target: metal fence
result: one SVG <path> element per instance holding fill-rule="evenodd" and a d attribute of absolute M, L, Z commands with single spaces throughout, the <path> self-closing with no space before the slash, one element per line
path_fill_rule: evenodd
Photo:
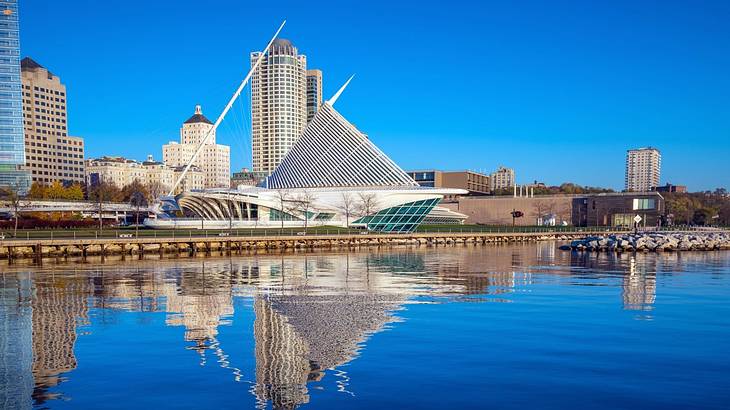
<path fill-rule="evenodd" d="M 15 238 L 12 230 L 6 230 L 0 231 L 0 241 L 23 240 L 98 239 L 177 238 L 198 238 L 255 237 L 308 236 L 394 235 L 393 233 L 369 231 L 361 229 L 352 229 L 332 227 L 313 227 L 308 229 L 298 228 L 275 228 L 187 230 L 115 229 L 92 230 L 86 229 L 50 230 L 45 229 L 29 230 L 19 230 Z M 466 233 L 517 234 L 546 234 L 565 233 L 606 234 L 620 232 L 631 232 L 631 230 L 611 227 L 583 227 L 561 226 L 550 227 L 540 226 L 498 226 L 464 225 L 462 226 L 431 226 L 421 227 L 414 232 L 397 234 L 406 236 L 414 234 L 445 233 L 462 234 Z M 706 227 L 688 227 L 676 228 L 655 228 L 651 231 L 691 232 L 708 231 Z M 716 228 L 711 231 L 727 231 L 727 229 Z"/>

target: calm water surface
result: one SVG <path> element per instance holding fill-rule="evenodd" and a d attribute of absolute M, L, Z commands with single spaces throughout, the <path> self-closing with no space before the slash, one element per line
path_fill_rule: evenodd
<path fill-rule="evenodd" d="M 508 246 L 374 249 L 351 253 L 320 253 L 131 261 L 62 261 L 58 264 L 0 266 L 0 408 L 405 408 L 729 408 L 730 396 L 730 252 L 623 255 L 576 254 L 557 251 L 553 243 Z"/>

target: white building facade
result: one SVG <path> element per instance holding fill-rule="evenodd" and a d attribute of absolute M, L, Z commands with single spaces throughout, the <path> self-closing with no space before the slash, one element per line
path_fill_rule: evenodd
<path fill-rule="evenodd" d="M 90 159 L 86 161 L 86 179 L 89 186 L 93 186 L 99 183 L 113 184 L 120 188 L 130 184 L 136 180 L 143 185 L 159 185 L 163 188 L 169 189 L 174 183 L 174 174 L 173 170 L 165 166 L 163 163 L 155 161 L 150 156 L 147 161 L 141 162 L 121 157 L 112 157 L 107 156 L 95 159 Z"/>
<path fill-rule="evenodd" d="M 649 191 L 653 188 L 659 186 L 660 179 L 661 155 L 658 149 L 651 147 L 644 147 L 646 148 L 632 149 L 627 151 L 626 161 L 625 182 L 625 189 L 629 191 L 644 192 Z"/>
<path fill-rule="evenodd" d="M 215 129 L 211 132 L 214 124 L 203 115 L 201 107 L 197 105 L 193 116 L 184 122 L 180 130 L 180 142 L 171 141 L 163 146 L 163 161 L 166 166 L 174 169 L 185 166 L 190 161 L 199 145 L 207 137 L 200 153 L 193 163 L 203 174 L 202 188 L 221 188 L 230 186 L 230 147 L 216 143 Z M 183 185 L 188 189 L 198 189 L 193 187 L 198 186 L 198 181 L 190 181 L 186 184 L 183 180 Z"/>
<path fill-rule="evenodd" d="M 500 166 L 497 171 L 493 172 L 490 176 L 491 186 L 492 190 L 508 188 L 515 186 L 515 174 L 514 169 L 503 167 L 505 166 Z"/>
<path fill-rule="evenodd" d="M 297 49 L 289 40 L 277 39 L 271 46 L 266 56 L 251 77 L 252 165 L 252 172 L 270 174 L 282 160 L 304 130 L 307 124 L 307 57 L 299 54 Z M 260 55 L 260 52 L 252 52 L 250 58 L 252 68 Z"/>
<path fill-rule="evenodd" d="M 469 193 L 462 189 L 421 187 L 396 164 L 332 107 L 333 101 L 329 101 L 321 106 L 307 128 L 275 170 L 266 180 L 264 187 L 241 187 L 237 189 L 219 189 L 196 192 L 185 192 L 175 198 L 175 204 L 186 217 L 181 219 L 160 217 L 146 220 L 145 225 L 154 228 L 168 229 L 172 228 L 195 229 L 238 227 L 294 227 L 320 226 L 357 227 L 372 231 L 397 233 L 412 232 L 417 226 L 430 218 L 441 223 L 462 223 L 467 216 L 450 210 L 436 206 L 445 195 L 456 195 Z"/>

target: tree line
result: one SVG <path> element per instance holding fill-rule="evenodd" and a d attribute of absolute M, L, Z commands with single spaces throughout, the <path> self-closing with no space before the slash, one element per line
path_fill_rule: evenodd
<path fill-rule="evenodd" d="M 615 192 L 613 189 L 607 188 L 587 186 L 582 186 L 578 184 L 570 183 L 566 182 L 558 186 L 531 185 L 526 188 L 536 195 L 581 194 L 611 193 Z M 513 195 L 514 191 L 514 187 L 510 187 L 506 188 L 501 188 L 494 191 L 494 195 L 498 195 L 502 196 L 509 195 Z"/>
<path fill-rule="evenodd" d="M 713 192 L 709 191 L 694 193 L 661 193 L 665 199 L 666 215 L 673 225 L 713 225 L 730 226 L 730 197 L 724 189 L 718 189 Z"/>

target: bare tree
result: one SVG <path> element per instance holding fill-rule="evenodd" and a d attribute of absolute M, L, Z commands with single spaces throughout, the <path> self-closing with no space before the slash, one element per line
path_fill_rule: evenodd
<path fill-rule="evenodd" d="M 162 196 L 169 192 L 169 187 L 159 181 L 151 181 L 145 185 L 150 197 L 150 201 L 154 201 L 158 199 Z"/>
<path fill-rule="evenodd" d="M 308 225 L 308 221 L 310 217 L 311 211 L 313 208 L 313 203 L 316 199 L 316 195 L 309 190 L 305 189 L 296 196 L 293 201 L 294 206 L 297 211 L 303 214 L 304 218 L 304 231 L 306 232 Z"/>
<path fill-rule="evenodd" d="M 358 194 L 358 201 L 356 209 L 359 216 L 364 217 L 372 214 L 376 212 L 378 205 L 377 198 L 375 194 L 371 192 L 362 192 Z"/>
<path fill-rule="evenodd" d="M 135 223 L 135 236 L 138 237 L 139 225 L 139 221 L 140 207 L 145 206 L 145 208 L 149 204 L 147 195 L 141 191 L 136 191 L 131 193 L 130 204 L 136 207 L 135 218 L 136 218 Z"/>
<path fill-rule="evenodd" d="M 111 183 L 100 181 L 99 183 L 93 186 L 89 193 L 89 198 L 93 200 L 97 203 L 98 218 L 99 224 L 99 231 L 101 232 L 103 228 L 103 221 L 102 217 L 103 205 L 104 202 L 110 202 L 114 200 L 118 200 L 121 196 L 121 191 L 117 186 Z"/>
<path fill-rule="evenodd" d="M 572 211 L 571 206 L 565 203 L 557 204 L 555 212 L 560 220 L 561 226 L 564 222 L 567 224 L 572 224 L 572 217 L 571 219 Z"/>
<path fill-rule="evenodd" d="M 346 218 L 346 227 L 349 228 L 350 218 L 354 211 L 355 213 L 355 198 L 348 192 L 343 192 L 341 201 L 339 205 L 338 204 L 338 209 L 344 213 Z"/>
<path fill-rule="evenodd" d="M 290 192 L 286 189 L 276 189 L 276 199 L 279 205 L 280 218 L 281 224 L 281 229 L 285 228 L 284 227 L 284 218 L 290 208 L 291 203 Z"/>
<path fill-rule="evenodd" d="M 16 184 L 2 188 L 0 188 L 0 196 L 10 209 L 12 210 L 14 219 L 14 229 L 13 236 L 17 238 L 18 221 L 20 212 L 23 206 L 20 185 L 16 183 Z"/>
<path fill-rule="evenodd" d="M 547 214 L 549 206 L 545 201 L 541 200 L 536 200 L 533 204 L 533 210 L 536 215 L 536 222 L 539 224 L 544 224 L 543 218 Z"/>

